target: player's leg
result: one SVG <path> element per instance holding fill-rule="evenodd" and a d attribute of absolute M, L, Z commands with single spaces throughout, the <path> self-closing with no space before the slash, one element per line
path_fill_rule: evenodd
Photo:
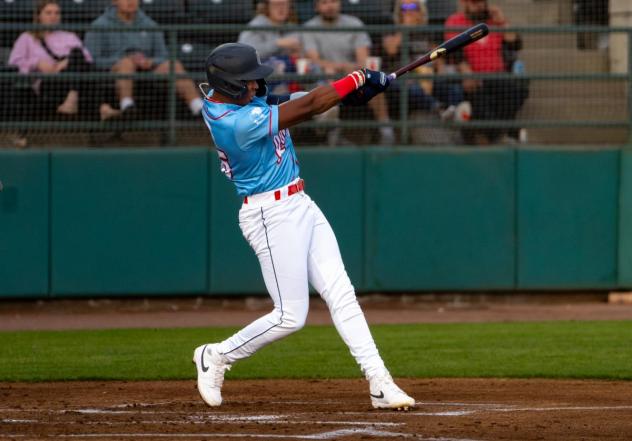
<path fill-rule="evenodd" d="M 197 348 L 194 353 L 194 360 L 198 369 L 198 388 L 202 397 L 209 405 L 216 406 L 221 404 L 221 388 L 224 372 L 233 363 L 251 355 L 261 348 L 302 328 L 306 319 L 309 303 L 307 275 L 307 254 L 309 243 L 309 237 L 312 226 L 310 217 L 304 214 L 309 205 L 300 202 L 301 195 L 296 195 L 271 207 L 242 210 L 240 214 L 240 226 L 245 237 L 258 257 L 266 286 L 274 304 L 272 312 L 261 317 L 222 342 L 214 345 L 204 345 Z"/>
<path fill-rule="evenodd" d="M 203 102 L 200 97 L 199 92 L 192 80 L 187 78 L 182 78 L 177 80 L 175 86 L 177 94 L 188 104 L 193 115 L 198 115 L 201 111 L 203 107 Z M 154 70 L 154 72 L 164 74 L 169 73 L 170 68 L 169 66 L 170 62 L 166 61 L 157 66 Z M 185 69 L 179 61 L 174 62 L 174 72 L 178 74 L 186 73 Z"/>
<path fill-rule="evenodd" d="M 387 103 L 384 94 L 379 94 L 372 99 L 368 104 L 369 107 L 373 113 L 375 118 L 378 122 L 385 123 L 390 122 Z M 380 143 L 383 145 L 391 145 L 395 143 L 395 134 L 392 126 L 385 126 L 379 128 L 380 134 Z"/>
<path fill-rule="evenodd" d="M 315 219 L 308 259 L 308 267 L 309 281 L 326 302 L 337 330 L 349 348 L 352 355 L 360 366 L 370 384 L 370 393 L 373 406 L 377 408 L 407 408 L 414 405 L 414 400 L 395 385 L 380 356 L 363 313 L 356 297 L 354 289 L 344 267 L 336 239 L 330 225 L 316 204 L 312 203 L 311 208 L 314 213 Z"/>
<path fill-rule="evenodd" d="M 126 78 L 128 79 L 117 79 L 115 82 L 116 91 L 120 102 L 120 110 L 125 111 L 129 108 L 131 108 L 135 105 L 133 95 L 133 88 L 134 84 L 132 79 Z M 132 59 L 128 57 L 124 57 L 114 64 L 111 70 L 116 73 L 127 74 L 132 74 L 136 72 L 136 65 Z"/>

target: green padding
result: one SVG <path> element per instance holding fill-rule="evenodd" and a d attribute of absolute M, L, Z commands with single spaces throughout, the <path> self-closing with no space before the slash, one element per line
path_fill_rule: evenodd
<path fill-rule="evenodd" d="M 336 236 L 344 263 L 350 278 L 357 291 L 365 291 L 363 258 L 364 247 L 364 151 L 356 149 L 329 149 L 309 150 L 299 151 L 301 166 L 301 174 L 304 178 L 306 183 L 306 191 L 317 204 L 327 218 Z"/>
<path fill-rule="evenodd" d="M 95 294 L 147 294 L 202 293 L 206 291 L 207 279 L 207 188 L 208 174 L 206 149 L 107 150 L 55 151 L 52 156 L 52 293 L 57 296 Z"/>
<path fill-rule="evenodd" d="M 234 184 L 229 181 L 220 171 L 219 160 L 215 152 L 211 152 L 209 156 L 210 190 L 210 221 L 208 227 L 210 240 L 209 277 L 209 289 L 212 294 L 246 294 L 267 293 L 256 256 L 242 235 L 238 222 L 238 212 L 243 200 L 237 196 Z"/>
<path fill-rule="evenodd" d="M 0 179 L 4 188 L 0 195 L 0 297 L 44 297 L 48 296 L 49 268 L 49 196 L 48 192 L 49 178 L 49 152 L 39 151 L 30 151 L 22 152 L 5 150 L 0 152 Z"/>
<path fill-rule="evenodd" d="M 593 289 L 611 287 L 616 285 L 619 152 L 613 149 L 575 150 L 522 150 L 518 154 L 518 288 L 558 288 L 569 289 L 576 288 Z"/>
<path fill-rule="evenodd" d="M 363 251 L 363 194 L 362 190 L 363 172 L 363 152 L 356 150 L 327 150 L 298 150 L 302 176 L 306 182 L 306 191 L 318 204 L 329 220 L 340 244 L 341 252 L 351 279 L 358 290 L 362 289 L 363 273 L 362 255 Z M 211 226 L 210 289 L 211 293 L 237 294 L 266 292 L 256 256 L 243 237 L 239 228 L 237 217 L 242 200 L 236 196 L 235 187 L 220 173 L 218 158 L 211 155 L 210 163 L 211 171 Z"/>
<path fill-rule="evenodd" d="M 367 200 L 366 278 L 369 289 L 388 290 L 510 289 L 514 282 L 514 153 L 509 150 L 489 150 L 451 149 L 447 150 L 377 151 L 369 154 L 367 164 Z"/>
<path fill-rule="evenodd" d="M 622 150 L 621 165 L 620 219 L 619 223 L 620 227 L 619 258 L 619 287 L 632 288 L 632 150 Z"/>

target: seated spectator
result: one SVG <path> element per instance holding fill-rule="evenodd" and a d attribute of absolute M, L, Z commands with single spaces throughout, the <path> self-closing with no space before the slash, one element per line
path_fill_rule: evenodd
<path fill-rule="evenodd" d="M 299 34 L 292 32 L 261 30 L 244 30 L 239 35 L 238 42 L 252 46 L 256 49 L 264 64 L 268 64 L 275 69 L 275 73 L 280 74 L 288 72 L 296 72 L 295 60 L 301 53 L 302 48 Z M 251 26 L 280 26 L 297 23 L 291 0 L 263 0 L 258 5 L 258 14 L 247 24 Z M 272 93 L 283 94 L 296 90 L 290 90 L 293 86 L 286 83 L 270 82 L 269 85 Z"/>
<path fill-rule="evenodd" d="M 445 79 L 436 79 L 409 80 L 404 82 L 396 81 L 390 87 L 387 93 L 387 97 L 391 102 L 391 107 L 399 107 L 399 91 L 402 84 L 407 86 L 411 111 L 420 110 L 429 111 L 440 115 L 445 119 L 451 119 L 457 114 L 456 108 L 465 109 L 470 104 L 463 102 L 463 91 L 461 85 Z M 396 0 L 393 15 L 394 25 L 412 26 L 416 30 L 410 33 L 407 49 L 409 60 L 413 60 L 431 51 L 437 44 L 430 33 L 421 29 L 428 24 L 428 14 L 425 0 Z M 393 34 L 386 34 L 382 39 L 384 72 L 395 72 L 402 64 L 402 32 L 397 32 Z M 440 74 L 445 73 L 445 63 L 443 59 L 439 59 L 434 62 L 416 69 L 417 73 L 426 75 L 435 73 Z M 463 117 L 466 112 L 461 111 L 457 113 Z"/>
<path fill-rule="evenodd" d="M 97 67 L 121 74 L 132 74 L 136 72 L 151 72 L 163 74 L 169 73 L 169 61 L 163 33 L 133 30 L 137 27 L 157 27 L 156 23 L 139 8 L 139 0 L 113 0 L 113 5 L 92 23 L 93 30 L 86 33 L 85 44 L 94 57 Z M 177 93 L 188 105 L 193 115 L 199 115 L 203 107 L 203 103 L 192 80 L 188 79 L 178 79 L 175 85 Z M 126 117 L 133 115 L 136 109 L 133 91 L 134 84 L 132 79 L 117 79 L 116 86 L 121 110 Z M 129 27 L 129 31 L 123 32 L 99 32 L 98 27 L 114 27 L 117 26 Z M 180 61 L 175 61 L 174 69 L 177 74 L 187 73 Z"/>
<path fill-rule="evenodd" d="M 574 20 L 574 24 L 586 26 L 587 25 L 594 25 L 607 26 L 609 23 L 609 0 L 573 0 Z M 580 32 L 577 35 L 577 44 L 578 48 L 583 50 L 606 49 L 608 48 L 610 33 Z"/>
<path fill-rule="evenodd" d="M 306 55 L 316 67 L 326 74 L 342 74 L 356 69 L 365 67 L 371 45 L 370 36 L 365 32 L 316 32 L 304 32 L 302 36 L 304 50 Z M 318 15 L 306 22 L 304 27 L 328 27 L 333 28 L 364 27 L 362 21 L 355 17 L 341 13 L 341 0 L 315 0 L 315 7 Z M 368 105 L 378 122 L 390 122 L 388 109 L 384 94 L 380 94 L 370 101 Z M 394 129 L 390 126 L 380 127 L 380 144 L 390 145 L 395 142 Z M 333 140 L 337 137 L 339 129 L 335 129 L 329 133 L 334 135 Z"/>
<path fill-rule="evenodd" d="M 43 79 L 34 81 L 33 86 L 37 99 L 34 108 L 40 117 L 54 112 L 65 115 L 75 115 L 81 110 L 81 114 L 91 116 L 99 106 L 100 119 L 104 120 L 117 116 L 120 112 L 114 109 L 105 100 L 101 88 L 95 87 L 95 80 L 87 81 L 77 78 L 66 80 L 54 77 L 61 72 L 70 72 L 77 73 L 93 70 L 92 58 L 76 34 L 59 30 L 36 30 L 22 33 L 15 42 L 9 57 L 9 64 L 18 67 L 20 73 L 28 73 L 39 72 L 51 75 Z M 34 23 L 49 26 L 59 25 L 61 21 L 61 8 L 56 0 L 41 0 L 36 3 L 34 14 Z"/>
<path fill-rule="evenodd" d="M 464 79 L 463 84 L 465 96 L 472 104 L 472 120 L 513 120 L 529 95 L 526 80 L 511 78 L 509 79 Z M 506 52 L 514 53 L 521 49 L 521 40 L 518 34 L 513 32 L 491 32 L 488 36 L 466 47 L 457 55 L 456 60 L 460 73 L 497 73 L 511 71 L 513 66 L 508 66 Z M 493 27 L 504 28 L 508 23 L 500 7 L 488 5 L 487 0 L 462 0 L 463 12 L 456 12 L 446 20 L 445 27 L 459 27 L 466 28 L 483 21 Z M 498 141 L 507 131 L 493 128 L 492 129 L 464 130 L 463 135 L 467 143 L 483 145 Z M 515 142 L 518 130 L 509 130 L 510 139 L 504 138 L 504 142 Z M 446 32 L 445 38 L 448 39 L 459 33 L 454 31 Z"/>

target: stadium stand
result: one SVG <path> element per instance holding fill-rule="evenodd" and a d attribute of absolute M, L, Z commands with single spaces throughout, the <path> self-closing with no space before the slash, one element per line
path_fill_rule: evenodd
<path fill-rule="evenodd" d="M 176 24 L 188 21 L 185 12 L 185 7 L 184 0 L 140 0 L 140 8 L 155 21 L 159 23 L 170 24 Z"/>
<path fill-rule="evenodd" d="M 361 19 L 366 24 L 390 24 L 392 21 L 392 1 L 376 0 L 342 0 L 342 12 L 346 14 L 353 15 Z"/>
<path fill-rule="evenodd" d="M 0 23 L 31 23 L 33 20 L 33 12 L 34 4 L 33 0 L 0 0 Z M 18 30 L 6 30 L 1 32 L 0 33 L 0 46 L 10 48 L 14 41 L 21 32 Z"/>
<path fill-rule="evenodd" d="M 89 23 L 102 13 L 106 8 L 112 4 L 112 0 L 58 0 L 62 11 L 62 19 L 64 23 Z"/>
<path fill-rule="evenodd" d="M 186 22 L 190 24 L 222 24 L 243 25 L 250 21 L 254 15 L 254 6 L 252 0 L 188 0 L 186 7 Z M 226 30 L 214 30 L 211 28 L 206 32 L 183 32 L 179 34 L 179 40 L 181 44 L 192 44 L 195 42 L 207 44 L 213 47 L 228 41 L 236 41 L 239 31 L 238 29 L 228 31 Z"/>
<path fill-rule="evenodd" d="M 530 95 L 515 121 L 528 129 L 528 141 L 533 144 L 620 143 L 628 139 L 631 122 L 628 99 L 630 87 L 627 56 L 629 32 L 622 28 L 596 31 L 576 28 L 577 25 L 630 26 L 632 21 L 624 21 L 626 1 L 584 0 L 489 0 L 489 4 L 499 6 L 509 19 L 510 25 L 520 27 L 524 48 L 516 54 L 524 67 L 521 74 L 530 84 Z M 196 30 L 175 28 L 163 29 L 168 46 L 175 31 L 177 35 L 175 57 L 187 68 L 187 75 L 197 81 L 202 81 L 204 61 L 208 53 L 221 42 L 234 41 L 255 14 L 256 0 L 139 0 L 140 6 L 159 26 L 196 25 Z M 0 107 L 0 146 L 4 146 L 2 137 L 8 132 L 17 132 L 27 125 L 35 146 L 39 135 L 43 145 L 64 145 L 89 133 L 110 130 L 78 118 L 59 125 L 25 117 L 21 110 L 32 104 L 31 86 L 37 77 L 14 73 L 15 69 L 7 65 L 8 53 L 23 28 L 15 24 L 32 24 L 34 0 L 0 0 L 0 92 L 4 99 Z M 168 129 L 178 144 L 207 145 L 209 136 L 204 127 L 190 117 L 187 107 L 176 97 L 171 100 L 168 76 L 158 79 L 148 76 L 136 80 L 149 83 L 154 90 L 138 98 L 157 112 L 120 126 L 126 133 L 140 135 L 127 145 L 141 145 L 150 134 Z M 371 56 L 381 57 L 383 67 L 387 64 L 381 44 L 383 33 L 392 33 L 393 0 L 340 0 L 343 13 L 356 16 L 372 27 L 368 30 L 372 40 Z M 83 36 L 90 25 L 113 0 L 58 0 L 62 8 L 62 23 L 71 25 L 68 29 Z M 412 135 L 412 129 L 423 127 L 410 118 L 411 106 L 403 107 L 404 100 L 395 104 L 391 117 L 404 144 L 420 144 Z M 441 37 L 443 21 L 460 6 L 460 0 L 426 0 L 430 24 Z M 341 123 L 346 132 L 360 132 L 365 138 L 351 139 L 357 144 L 365 144 L 371 115 L 353 115 L 351 119 L 343 119 Z M 315 16 L 314 0 L 293 0 L 294 9 L 301 24 Z M 309 85 L 325 79 L 322 75 L 312 72 L 301 81 Z M 323 136 L 300 140 L 300 145 L 322 145 Z M 305 130 L 319 131 L 326 130 L 320 121 L 305 124 Z M 422 81 L 418 73 L 410 73 L 407 81 Z M 114 79 L 100 79 L 99 83 L 113 85 Z M 437 144 L 437 139 L 428 139 L 426 144 Z M 296 74 L 290 71 L 291 81 L 297 81 Z M 285 81 L 281 75 L 272 81 Z M 616 2 L 620 9 L 611 10 Z M 395 67 L 401 62 L 394 59 Z"/>

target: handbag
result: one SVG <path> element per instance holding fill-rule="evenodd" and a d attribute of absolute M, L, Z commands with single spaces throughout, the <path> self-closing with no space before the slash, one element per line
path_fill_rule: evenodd
<path fill-rule="evenodd" d="M 55 60 L 58 62 L 68 58 L 68 64 L 65 71 L 72 72 L 84 72 L 88 71 L 92 69 L 93 65 L 86 60 L 83 51 L 81 47 L 76 47 L 72 48 L 70 52 L 67 56 L 63 57 L 59 56 L 52 51 L 47 44 L 45 40 L 42 37 L 41 42 L 42 46 L 47 53 Z"/>

